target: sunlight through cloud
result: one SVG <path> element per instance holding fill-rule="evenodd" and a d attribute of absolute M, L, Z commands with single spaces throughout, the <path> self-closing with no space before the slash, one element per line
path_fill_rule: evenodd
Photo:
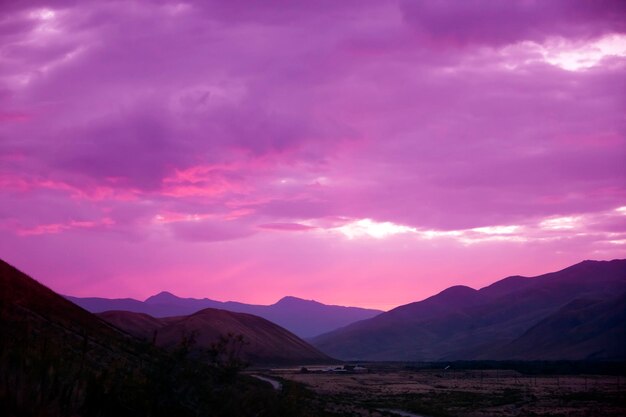
<path fill-rule="evenodd" d="M 56 14 L 53 10 L 45 8 L 41 9 L 39 9 L 32 12 L 30 15 L 32 18 L 42 20 L 49 20 L 54 18 Z"/>
<path fill-rule="evenodd" d="M 576 71 L 592 67 L 599 63 L 602 59 L 608 56 L 626 56 L 626 35 L 611 35 L 592 42 L 574 46 L 568 45 L 563 45 L 563 41 L 549 43 L 545 46 L 541 46 L 541 53 L 546 61 L 551 64 L 570 71 Z"/>
<path fill-rule="evenodd" d="M 511 234 L 515 233 L 519 231 L 520 227 L 516 225 L 509 225 L 507 226 L 492 226 L 480 227 L 471 229 L 472 231 L 485 234 L 492 235 L 507 234 Z"/>
<path fill-rule="evenodd" d="M 400 225 L 389 222 L 376 222 L 367 218 L 352 222 L 337 228 L 338 231 L 350 239 L 362 237 L 370 237 L 380 239 L 399 234 L 412 233 L 416 233 L 417 229 L 407 226 Z"/>
<path fill-rule="evenodd" d="M 570 216 L 565 217 L 560 217 L 552 218 L 544 220 L 539 224 L 542 229 L 555 230 L 561 230 L 574 229 L 579 225 L 580 221 L 580 217 Z"/>

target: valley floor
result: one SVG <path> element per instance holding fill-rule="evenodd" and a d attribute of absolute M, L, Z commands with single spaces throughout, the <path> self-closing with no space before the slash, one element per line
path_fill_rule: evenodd
<path fill-rule="evenodd" d="M 276 369 L 266 373 L 269 377 L 302 383 L 320 396 L 325 411 L 344 416 L 361 416 L 374 417 L 408 415 L 437 417 L 442 416 L 541 416 L 546 417 L 569 416 L 577 417 L 590 416 L 626 416 L 626 380 L 625 376 L 583 375 L 524 375 L 515 371 L 499 370 L 410 370 L 379 367 L 365 374 L 302 373 L 298 371 Z M 398 410 L 397 414 L 387 410 Z"/>

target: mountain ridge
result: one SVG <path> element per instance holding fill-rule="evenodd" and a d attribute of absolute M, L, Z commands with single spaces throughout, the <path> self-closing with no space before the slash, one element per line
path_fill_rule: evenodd
<path fill-rule="evenodd" d="M 584 261 L 561 270 L 533 277 L 510 276 L 477 290 L 466 287 L 452 287 L 424 300 L 400 306 L 370 319 L 364 320 L 311 339 L 313 344 L 329 355 L 346 360 L 447 360 L 497 357 L 501 359 L 516 358 L 534 358 L 531 351 L 514 353 L 503 350 L 507 345 L 542 320 L 555 313 L 568 303 L 580 298 L 608 300 L 626 289 L 626 260 L 607 261 Z M 588 355 L 581 348 L 569 358 L 585 359 Z"/>
<path fill-rule="evenodd" d="M 221 302 L 207 298 L 185 298 L 179 297 L 168 291 L 162 291 L 141 301 L 132 298 L 112 299 L 97 297 L 83 297 L 65 296 L 67 299 L 93 313 L 101 313 L 107 311 L 127 311 L 147 314 L 154 317 L 167 317 L 189 315 L 206 308 L 215 308 L 235 312 L 252 314 L 266 319 L 287 329 L 300 337 L 309 338 L 344 326 L 357 321 L 374 317 L 383 311 L 356 307 L 329 305 L 313 300 L 307 300 L 292 296 L 284 296 L 274 304 L 266 305 L 247 304 L 234 301 Z M 313 316 L 317 320 L 309 320 Z"/>

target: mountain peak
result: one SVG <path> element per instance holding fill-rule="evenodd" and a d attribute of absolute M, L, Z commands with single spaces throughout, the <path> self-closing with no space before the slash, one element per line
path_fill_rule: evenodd
<path fill-rule="evenodd" d="M 449 303 L 463 305 L 467 303 L 472 301 L 478 297 L 478 291 L 470 287 L 462 285 L 457 285 L 448 288 L 433 296 L 423 301 L 441 303 Z"/>
<path fill-rule="evenodd" d="M 179 300 L 181 298 L 167 291 L 163 291 L 161 292 L 148 298 L 144 301 L 147 303 L 161 303 L 168 302 Z"/>
<path fill-rule="evenodd" d="M 461 295 L 474 293 L 477 291 L 476 290 L 468 286 L 462 285 L 456 285 L 445 289 L 445 290 L 441 291 L 438 295 Z"/>
<path fill-rule="evenodd" d="M 293 296 L 285 296 L 275 303 L 275 305 L 296 304 L 310 303 L 314 303 L 319 304 L 317 301 L 313 300 L 307 300 Z"/>

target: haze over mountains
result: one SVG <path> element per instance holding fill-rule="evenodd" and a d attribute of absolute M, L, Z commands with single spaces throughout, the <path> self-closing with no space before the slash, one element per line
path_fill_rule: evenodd
<path fill-rule="evenodd" d="M 111 310 L 115 310 L 144 313 L 154 317 L 167 317 L 188 315 L 207 308 L 220 309 L 234 312 L 251 314 L 264 318 L 285 328 L 301 337 L 307 338 L 319 335 L 347 325 L 354 322 L 370 318 L 383 312 L 378 310 L 330 305 L 326 305 L 312 300 L 306 300 L 294 297 L 284 297 L 276 303 L 271 305 L 254 305 L 236 302 L 222 302 L 209 299 L 183 298 L 178 297 L 168 292 L 162 292 L 143 301 L 129 298 L 121 299 L 112 299 L 92 297 L 85 298 L 66 296 L 67 299 L 93 313 L 99 313 Z"/>
<path fill-rule="evenodd" d="M 312 339 L 314 345 L 331 356 L 346 360 L 407 360 L 510 359 L 530 360 L 539 359 L 626 359 L 626 260 L 608 261 L 585 261 L 560 271 L 531 278 L 511 276 L 479 290 L 463 286 L 452 287 L 422 301 L 404 305 L 370 319 L 358 322 Z"/>

